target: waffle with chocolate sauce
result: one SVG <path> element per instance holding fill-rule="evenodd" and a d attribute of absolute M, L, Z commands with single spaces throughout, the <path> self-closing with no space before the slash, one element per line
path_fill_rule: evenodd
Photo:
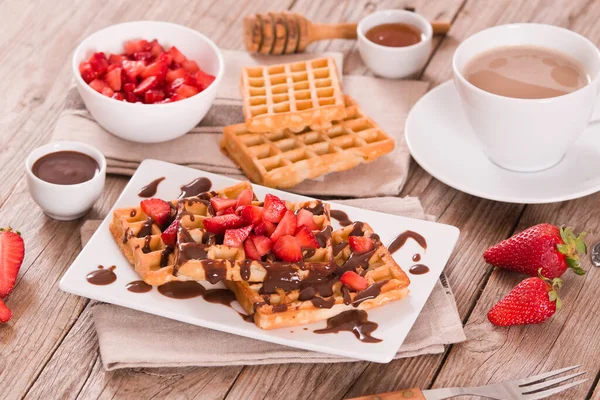
<path fill-rule="evenodd" d="M 327 130 L 314 130 L 307 128 L 300 132 L 296 133 L 288 129 L 266 133 L 251 133 L 243 123 L 224 127 L 221 147 L 241 168 L 252 181 L 265 186 L 284 188 L 292 187 L 306 179 L 312 179 L 333 172 L 345 171 L 363 163 L 368 163 L 394 150 L 394 140 L 389 136 L 371 119 L 363 113 L 353 98 L 344 95 L 346 116 L 333 122 L 332 127 Z"/>
<path fill-rule="evenodd" d="M 365 310 L 381 306 L 389 302 L 401 299 L 408 295 L 409 278 L 396 262 L 369 225 L 360 221 L 334 232 L 331 236 L 333 253 L 330 262 L 317 268 L 306 261 L 304 265 L 310 269 L 309 275 L 300 281 L 294 279 L 294 274 L 283 266 L 276 263 L 269 265 L 263 282 L 259 283 L 225 281 L 226 286 L 235 293 L 237 299 L 247 313 L 254 314 L 254 321 L 261 329 L 272 329 L 312 323 L 330 318 L 344 311 L 356 308 Z M 354 291 L 348 286 L 341 283 L 340 278 L 346 271 L 354 271 L 366 279 L 368 285 L 366 289 L 359 291 Z M 372 250 L 362 253 L 353 252 L 349 243 L 349 236 L 364 236 L 372 239 L 374 246 Z"/>
<path fill-rule="evenodd" d="M 297 131 L 309 126 L 319 129 L 330 127 L 333 120 L 342 120 L 345 116 L 345 109 L 340 80 L 334 58 L 318 58 L 311 60 L 277 65 L 244 67 L 242 71 L 241 86 L 243 109 L 247 129 L 252 132 L 274 132 L 286 129 Z"/>
<path fill-rule="evenodd" d="M 172 219 L 180 219 L 176 242 L 173 246 L 166 245 L 161 237 L 162 229 L 139 207 L 116 209 L 109 229 L 124 254 L 133 265 L 136 271 L 146 283 L 158 286 L 173 280 L 185 280 L 208 281 L 213 284 L 224 280 L 237 281 L 262 282 L 267 275 L 268 267 L 275 261 L 270 253 L 261 260 L 251 260 L 246 256 L 244 248 L 223 245 L 223 235 L 211 234 L 204 229 L 203 221 L 215 215 L 209 199 L 217 196 L 235 200 L 246 188 L 252 190 L 251 184 L 247 181 L 217 191 L 204 193 L 197 196 L 171 201 Z M 303 208 L 313 212 L 313 219 L 318 229 L 312 231 L 320 245 L 318 249 L 303 249 L 303 258 L 316 268 L 327 264 L 332 256 L 331 237 L 331 226 L 329 214 L 329 205 L 317 200 L 297 203 L 285 202 L 285 206 L 296 213 Z M 279 262 L 278 265 L 283 266 L 294 275 L 294 279 L 301 281 L 311 273 L 303 263 L 287 263 Z M 262 202 L 253 201 L 253 205 L 262 205 Z"/>

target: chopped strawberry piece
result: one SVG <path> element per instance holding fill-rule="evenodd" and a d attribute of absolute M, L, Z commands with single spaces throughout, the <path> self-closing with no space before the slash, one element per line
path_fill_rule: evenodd
<path fill-rule="evenodd" d="M 0 299 L 1 298 L 8 296 L 14 287 L 18 273 L 24 259 L 25 249 L 24 242 L 19 233 L 15 232 L 9 228 L 7 229 L 0 229 Z M 6 322 L 2 321 L 2 317 L 0 314 L 0 322 Z"/>
<path fill-rule="evenodd" d="M 170 245 L 172 246 L 175 244 L 176 240 L 179 223 L 179 219 L 175 219 L 169 226 L 161 235 L 161 237 L 163 241 L 166 245 Z"/>
<path fill-rule="evenodd" d="M 99 76 L 99 74 L 93 69 L 92 65 L 88 62 L 82 62 L 79 66 L 79 71 L 81 75 L 83 80 L 88 84 Z"/>
<path fill-rule="evenodd" d="M 100 92 L 101 93 L 104 88 L 107 87 L 106 83 L 103 81 L 99 79 L 96 79 L 89 83 L 89 85 L 90 87 L 98 92 Z"/>
<path fill-rule="evenodd" d="M 275 243 L 273 247 L 273 252 L 280 260 L 290 262 L 297 262 L 303 259 L 301 247 L 297 240 L 293 236 L 289 235 L 284 235 L 278 239 Z"/>
<path fill-rule="evenodd" d="M 133 59 L 137 61 L 146 61 L 152 59 L 153 57 L 152 53 L 149 51 L 140 51 L 142 52 L 137 52 L 133 54 Z"/>
<path fill-rule="evenodd" d="M 122 62 L 122 64 L 125 72 L 128 78 L 133 82 L 135 82 L 137 77 L 138 77 L 146 67 L 143 61 L 134 61 L 126 60 Z"/>
<path fill-rule="evenodd" d="M 126 92 L 133 92 L 136 86 L 134 83 L 125 83 L 123 86 L 123 90 Z"/>
<path fill-rule="evenodd" d="M 369 251 L 373 249 L 373 242 L 371 238 L 362 236 L 349 236 L 349 244 L 351 248 L 354 252 L 361 253 Z"/>
<path fill-rule="evenodd" d="M 150 50 L 152 54 L 153 57 L 158 58 L 161 54 L 165 52 L 164 48 L 160 45 L 156 39 L 155 39 L 150 42 Z"/>
<path fill-rule="evenodd" d="M 255 260 L 260 260 L 261 256 L 255 246 L 253 241 L 251 240 L 246 240 L 244 243 L 244 249 L 246 257 Z"/>
<path fill-rule="evenodd" d="M 175 91 L 176 93 L 185 98 L 191 97 L 199 93 L 199 90 L 195 87 L 190 85 L 184 84 L 183 84 Z"/>
<path fill-rule="evenodd" d="M 296 231 L 297 225 L 297 221 L 296 216 L 293 211 L 287 210 L 284 216 L 279 223 L 271 236 L 271 241 L 275 242 L 281 237 L 285 235 L 294 235 Z"/>
<path fill-rule="evenodd" d="M 353 271 L 347 271 L 341 276 L 340 281 L 349 287 L 354 291 L 359 291 L 367 289 L 368 284 L 365 278 Z"/>
<path fill-rule="evenodd" d="M 134 89 L 133 94 L 138 95 L 140 95 L 151 89 L 152 89 L 158 85 L 158 78 L 155 76 L 150 76 L 142 81 L 138 86 Z"/>
<path fill-rule="evenodd" d="M 141 208 L 144 213 L 152 218 L 159 227 L 163 227 L 168 221 L 170 217 L 171 208 L 169 204 L 165 201 L 161 199 L 155 198 L 144 200 L 140 203 Z"/>
<path fill-rule="evenodd" d="M 174 46 L 167 52 L 172 57 L 173 61 L 179 64 L 181 64 L 188 59 Z"/>
<path fill-rule="evenodd" d="M 121 90 L 122 83 L 121 80 L 122 68 L 117 67 L 107 73 L 105 77 L 105 80 L 108 85 L 112 90 L 117 91 Z"/>
<path fill-rule="evenodd" d="M 240 215 L 246 224 L 257 224 L 262 221 L 263 211 L 262 207 L 248 205 L 243 207 L 242 205 Z"/>
<path fill-rule="evenodd" d="M 276 196 L 270 194 L 266 194 L 264 202 L 264 211 L 263 218 L 268 221 L 275 223 L 280 222 L 287 210 L 284 202 Z"/>
<path fill-rule="evenodd" d="M 128 55 L 133 55 L 133 54 L 138 52 L 147 51 L 151 49 L 150 43 L 146 40 L 141 39 L 143 40 L 133 40 L 125 42 L 124 47 L 125 53 Z"/>
<path fill-rule="evenodd" d="M 203 90 L 205 89 L 215 80 L 215 76 L 208 74 L 201 70 L 199 70 L 195 75 L 196 82 L 199 89 Z"/>
<path fill-rule="evenodd" d="M 317 240 L 315 235 L 307 227 L 303 225 L 298 228 L 296 232 L 295 237 L 298 241 L 303 249 L 306 248 L 313 248 L 315 249 L 320 247 L 319 243 Z"/>
<path fill-rule="evenodd" d="M 88 61 L 91 65 L 94 70 L 95 71 L 101 76 L 106 72 L 109 65 L 108 60 L 106 56 L 103 52 L 96 52 L 90 57 Z"/>
<path fill-rule="evenodd" d="M 160 90 L 148 90 L 144 95 L 144 102 L 147 104 L 151 104 L 156 103 L 163 100 L 165 97 L 164 91 Z"/>
<path fill-rule="evenodd" d="M 229 229 L 225 231 L 224 239 L 223 244 L 227 246 L 236 247 L 241 247 L 243 242 L 248 238 L 249 234 L 252 229 L 252 226 L 242 227 L 244 228 L 233 229 Z"/>
<path fill-rule="evenodd" d="M 166 93 L 167 93 L 172 95 L 176 93 L 176 91 L 181 85 L 185 84 L 186 79 L 184 78 L 177 78 L 166 85 L 165 89 Z"/>
<path fill-rule="evenodd" d="M 170 99 L 171 99 L 171 102 L 179 101 L 185 99 L 185 98 L 177 94 L 173 94 Z"/>
<path fill-rule="evenodd" d="M 126 101 L 132 103 L 136 103 L 141 101 L 133 94 L 134 93 L 129 92 L 125 92 L 123 95 Z"/>
<path fill-rule="evenodd" d="M 238 216 L 234 214 L 228 214 L 224 215 L 208 218 L 204 219 L 203 223 L 206 230 L 211 233 L 218 234 L 225 233 L 226 230 L 231 229 L 240 228 L 243 224 L 243 220 Z"/>
<path fill-rule="evenodd" d="M 12 312 L 2 300 L 1 298 L 0 300 L 0 323 L 4 323 L 9 321 L 12 317 Z"/>
<path fill-rule="evenodd" d="M 119 92 L 115 92 L 112 97 L 114 99 L 121 101 L 125 100 L 124 99 L 123 95 Z"/>
<path fill-rule="evenodd" d="M 234 214 L 235 212 L 234 208 L 233 207 L 229 207 L 229 208 L 219 211 L 217 211 L 216 215 Z"/>
<path fill-rule="evenodd" d="M 253 191 L 249 189 L 244 189 L 237 198 L 236 208 L 240 207 L 241 206 L 250 205 L 252 201 L 253 197 Z"/>
<path fill-rule="evenodd" d="M 275 224 L 272 223 L 263 219 L 263 221 L 256 224 L 255 228 L 254 230 L 256 235 L 261 235 L 270 237 L 272 235 L 276 228 Z"/>
<path fill-rule="evenodd" d="M 112 98 L 112 97 L 115 93 L 110 87 L 106 86 L 107 87 L 103 88 L 101 93 L 106 96 Z"/>
<path fill-rule="evenodd" d="M 129 59 L 124 55 L 114 54 L 110 54 L 112 55 L 109 55 L 108 60 L 109 64 L 113 65 L 122 66 L 122 62 Z"/>
<path fill-rule="evenodd" d="M 173 70 L 171 70 L 167 71 L 166 77 L 166 81 L 168 82 L 172 82 L 177 79 L 187 76 L 187 73 L 185 69 L 181 68 Z"/>
<path fill-rule="evenodd" d="M 220 211 L 229 208 L 234 208 L 236 204 L 236 200 L 234 199 L 225 198 L 221 197 L 214 197 L 210 199 L 210 202 L 212 206 L 215 211 Z"/>
<path fill-rule="evenodd" d="M 267 254 L 271 251 L 273 245 L 272 241 L 268 238 L 264 236 L 250 236 L 251 240 L 252 240 L 257 251 L 261 257 Z"/>
<path fill-rule="evenodd" d="M 155 76 L 162 80 L 164 79 L 168 70 L 168 65 L 163 62 L 157 61 L 145 67 L 141 74 L 140 74 L 142 78 L 146 78 L 151 76 Z"/>
<path fill-rule="evenodd" d="M 188 72 L 192 74 L 193 74 L 199 71 L 200 69 L 198 65 L 195 61 L 191 60 L 186 60 L 182 62 L 181 61 L 181 66 Z"/>
<path fill-rule="evenodd" d="M 297 214 L 298 226 L 305 226 L 310 230 L 317 230 L 320 228 L 319 227 L 315 222 L 313 217 L 313 213 L 305 209 L 300 209 Z"/>

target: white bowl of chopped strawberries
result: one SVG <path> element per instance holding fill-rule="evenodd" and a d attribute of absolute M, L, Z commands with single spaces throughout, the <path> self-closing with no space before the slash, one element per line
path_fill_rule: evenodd
<path fill-rule="evenodd" d="M 88 110 L 99 124 L 114 135 L 135 142 L 151 143 L 162 142 L 184 135 L 199 123 L 209 110 L 216 95 L 218 86 L 224 74 L 224 61 L 218 47 L 207 37 L 196 31 L 180 25 L 156 21 L 135 21 L 111 26 L 94 33 L 83 41 L 74 52 L 72 66 L 78 90 Z"/>

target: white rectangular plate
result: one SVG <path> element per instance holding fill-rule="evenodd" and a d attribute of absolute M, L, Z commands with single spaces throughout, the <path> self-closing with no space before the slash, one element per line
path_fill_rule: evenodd
<path fill-rule="evenodd" d="M 410 330 L 430 294 L 454 247 L 460 233 L 456 227 L 356 208 L 331 202 L 331 208 L 345 211 L 352 221 L 365 221 L 379 234 L 383 243 L 388 244 L 399 234 L 407 230 L 415 231 L 426 238 L 428 246 L 425 252 L 415 241 L 409 240 L 393 257 L 406 272 L 413 265 L 412 256 L 417 253 L 421 254 L 421 262 L 430 268 L 430 272 L 422 275 L 409 275 L 411 280 L 409 297 L 369 311 L 369 320 L 380 324 L 373 336 L 384 340 L 379 343 L 362 343 L 349 332 L 341 332 L 337 334 L 314 334 L 313 330 L 325 328 L 325 321 L 306 326 L 308 330 L 296 327 L 266 331 L 244 321 L 237 312 L 218 304 L 209 303 L 200 298 L 181 300 L 168 298 L 158 293 L 156 289 L 144 294 L 128 292 L 126 284 L 140 278 L 119 249 L 109 231 L 108 227 L 112 216 L 111 211 L 60 281 L 61 290 L 81 296 L 213 329 L 274 343 L 358 359 L 383 363 L 391 361 Z M 180 186 L 200 177 L 207 177 L 213 182 L 213 190 L 235 184 L 236 180 L 194 169 L 154 160 L 146 160 L 140 166 L 113 207 L 118 208 L 138 205 L 141 199 L 136 195 L 142 187 L 158 177 L 167 177 L 160 183 L 156 196 L 167 200 L 176 199 L 180 193 Z M 110 266 L 115 264 L 116 282 L 105 286 L 93 285 L 87 282 L 86 275 L 99 265 Z M 285 200 L 294 202 L 309 199 L 302 196 L 257 185 L 253 185 L 256 194 L 260 200 L 269 192 Z M 334 229 L 340 229 L 339 223 L 332 219 Z"/>

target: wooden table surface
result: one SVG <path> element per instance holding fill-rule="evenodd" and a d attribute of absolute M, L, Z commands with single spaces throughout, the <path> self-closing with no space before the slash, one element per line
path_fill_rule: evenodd
<path fill-rule="evenodd" d="M 356 21 L 374 10 L 412 6 L 431 19 L 453 20 L 449 36 L 435 41 L 433 54 L 420 77 L 435 86 L 451 78 L 451 56 L 461 40 L 486 27 L 513 22 L 537 22 L 558 25 L 581 33 L 600 45 L 600 1 L 586 0 L 538 1 L 530 0 L 344 1 L 278 0 L 134 1 L 0 0 L 0 225 L 18 227 L 26 241 L 26 256 L 16 287 L 7 302 L 15 314 L 11 322 L 0 326 L 0 399 L 108 398 L 287 399 L 339 399 L 418 386 L 424 388 L 483 384 L 522 377 L 565 366 L 582 364 L 590 381 L 554 398 L 567 399 L 600 398 L 600 269 L 592 267 L 588 256 L 582 266 L 589 272 L 583 277 L 567 274 L 562 296 L 565 307 L 544 325 L 495 330 L 486 319 L 486 311 L 522 278 L 498 271 L 485 264 L 480 256 L 487 247 L 537 222 L 568 224 L 589 232 L 589 242 L 600 241 L 600 193 L 572 201 L 543 205 L 509 204 L 485 200 L 459 192 L 434 179 L 413 162 L 408 180 L 401 194 L 419 197 L 426 211 L 439 217 L 440 222 L 459 226 L 462 236 L 445 270 L 456 295 L 459 310 L 469 341 L 448 347 L 445 353 L 393 361 L 387 365 L 364 362 L 336 364 L 291 364 L 242 367 L 155 369 L 128 369 L 105 373 L 102 369 L 88 299 L 60 292 L 57 282 L 80 251 L 79 228 L 84 221 L 58 222 L 48 219 L 32 201 L 27 191 L 23 165 L 27 154 L 34 148 L 48 142 L 72 77 L 70 59 L 73 49 L 84 37 L 105 26 L 130 20 L 159 19 L 186 25 L 208 35 L 223 49 L 243 49 L 241 24 L 245 14 L 284 9 L 302 13 L 316 22 Z M 370 74 L 361 61 L 354 41 L 334 40 L 311 45 L 308 50 L 328 50 L 345 52 L 344 71 L 349 74 Z M 85 218 L 103 218 L 127 182 L 126 177 L 108 177 L 104 195 Z"/>

